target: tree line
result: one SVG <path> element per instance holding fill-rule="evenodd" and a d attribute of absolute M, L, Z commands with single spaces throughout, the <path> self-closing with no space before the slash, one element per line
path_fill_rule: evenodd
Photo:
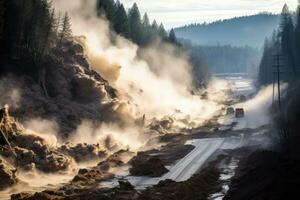
<path fill-rule="evenodd" d="M 209 45 L 189 45 L 189 49 L 193 52 L 193 54 L 200 58 L 204 59 L 210 67 L 210 70 L 214 73 L 246 73 L 250 68 L 254 71 L 257 65 L 257 60 L 259 60 L 260 55 L 260 51 L 254 48 L 247 46 L 239 47 L 228 45 L 215 45 L 217 46 Z"/>
<path fill-rule="evenodd" d="M 63 40 L 67 39 L 72 36 L 70 18 L 67 13 L 56 15 L 50 0 L 2 0 L 0 3 L 0 47 L 1 45 L 0 53 L 2 66 L 6 63 L 13 62 L 19 64 L 17 69 L 32 74 L 36 73 L 44 61 L 45 57 L 53 47 L 61 44 Z"/>
<path fill-rule="evenodd" d="M 1 72 L 8 70 L 14 70 L 16 69 L 4 69 L 3 65 L 12 62 L 18 71 L 31 73 L 32 74 L 37 74 L 39 69 L 52 48 L 62 44 L 62 42 L 72 36 L 71 25 L 70 18 L 67 13 L 57 13 L 53 8 L 51 0 L 0 0 L 0 54 Z M 119 34 L 131 40 L 141 46 L 146 46 L 158 38 L 171 43 L 178 44 L 174 30 L 167 33 L 162 23 L 160 25 L 154 20 L 151 24 L 146 12 L 142 20 L 139 9 L 136 3 L 126 12 L 125 8 L 119 1 L 109 0 L 97 0 L 97 13 L 99 17 L 106 17 L 109 21 L 114 31 Z"/>
<path fill-rule="evenodd" d="M 186 25 L 181 27 L 175 28 L 175 32 L 178 38 L 183 38 L 191 40 L 194 44 L 203 45 L 216 45 L 219 43 L 223 45 L 243 46 L 247 45 L 256 48 L 260 48 L 262 45 L 266 36 L 271 36 L 274 29 L 277 28 L 281 17 L 277 14 L 265 13 L 260 13 L 254 15 L 237 17 L 229 19 L 216 21 L 211 23 L 195 24 Z"/>
<path fill-rule="evenodd" d="M 164 41 L 169 42 L 175 44 L 177 43 L 176 35 L 173 29 L 168 33 L 161 22 L 159 25 L 155 19 L 151 24 L 147 13 L 146 12 L 142 18 L 138 7 L 136 3 L 126 12 L 123 4 L 118 0 L 97 0 L 97 13 L 98 17 L 104 17 L 110 22 L 111 26 L 116 33 L 132 41 L 140 46 L 146 46 L 150 44 L 158 38 L 162 39 Z"/>
<path fill-rule="evenodd" d="M 276 56 L 280 57 L 279 58 L 279 62 L 282 81 L 291 83 L 297 80 L 300 74 L 300 6 L 299 4 L 296 12 L 296 16 L 291 12 L 286 4 L 285 4 L 282 10 L 281 17 L 280 28 L 274 32 L 272 37 L 266 39 L 264 46 L 264 50 L 262 58 L 260 65 L 260 69 L 259 73 L 258 78 L 259 85 L 266 85 L 272 83 L 274 78 L 274 73 L 277 70 L 273 68 L 276 63 Z"/>

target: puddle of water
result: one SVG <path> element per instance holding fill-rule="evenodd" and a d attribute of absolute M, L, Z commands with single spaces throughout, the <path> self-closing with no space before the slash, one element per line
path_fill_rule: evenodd
<path fill-rule="evenodd" d="M 221 169 L 221 173 L 220 180 L 221 181 L 223 182 L 222 189 L 222 191 L 218 193 L 214 194 L 212 194 L 209 198 L 209 200 L 222 200 L 228 191 L 229 189 L 229 185 L 231 178 L 235 175 L 235 171 L 237 167 L 238 160 L 232 157 L 228 165 L 224 165 L 219 169 Z"/>

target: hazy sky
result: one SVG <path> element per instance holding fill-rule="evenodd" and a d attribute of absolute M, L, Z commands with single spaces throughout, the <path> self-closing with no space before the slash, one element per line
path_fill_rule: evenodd
<path fill-rule="evenodd" d="M 279 13 L 283 7 L 284 3 L 288 4 L 291 10 L 295 10 L 297 5 L 297 0 L 120 0 L 128 9 L 135 2 L 137 3 L 140 9 L 141 13 L 147 12 L 151 20 L 156 18 L 158 22 L 163 22 L 166 27 L 168 28 L 196 22 L 198 23 L 216 21 L 214 20 L 230 18 L 236 16 L 255 14 L 256 13 L 266 11 L 275 13 Z"/>

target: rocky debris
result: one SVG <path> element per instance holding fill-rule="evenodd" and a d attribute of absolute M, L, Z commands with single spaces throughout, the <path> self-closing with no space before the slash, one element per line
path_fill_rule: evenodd
<path fill-rule="evenodd" d="M 35 166 L 34 164 L 36 159 L 36 154 L 31 150 L 26 149 L 18 147 L 15 147 L 14 150 L 17 156 L 16 162 L 16 166 L 21 166 L 19 167 L 25 170 L 33 170 Z"/>
<path fill-rule="evenodd" d="M 169 180 L 162 181 L 157 185 L 153 187 L 148 188 L 144 191 L 142 193 L 139 197 L 139 199 L 163 200 L 183 199 L 196 200 L 200 200 L 209 199 L 210 195 L 215 193 L 221 191 L 221 185 L 219 181 L 220 173 L 218 169 L 216 168 L 215 163 L 211 163 L 208 167 L 202 170 L 199 174 L 195 174 L 192 178 L 184 182 L 176 182 Z"/>
<path fill-rule="evenodd" d="M 22 97 L 18 102 L 18 106 L 14 106 L 11 113 L 21 121 L 25 121 L 32 118 L 55 119 L 59 124 L 59 133 L 62 138 L 67 137 L 76 129 L 83 119 L 100 122 L 122 122 L 122 119 L 117 112 L 118 108 L 121 104 L 118 99 L 117 91 L 104 79 L 92 69 L 84 53 L 83 47 L 77 41 L 67 41 L 62 44 L 61 48 L 54 48 L 49 55 L 41 70 L 44 73 L 39 73 L 39 81 L 34 80 L 33 78 L 26 75 L 15 77 L 11 75 L 6 76 L 3 80 L 7 86 L 6 91 L 12 91 L 17 90 Z M 3 103 L 12 103 L 8 101 Z"/>
<path fill-rule="evenodd" d="M 130 174 L 134 176 L 142 176 L 159 177 L 168 172 L 169 170 L 164 167 L 166 166 L 163 165 L 161 160 L 156 156 L 151 156 L 147 157 L 146 155 L 146 159 L 144 156 L 143 159 L 132 159 L 130 163 L 132 166 L 129 171 L 130 171 Z M 141 158 L 141 156 L 140 156 L 136 158 Z"/>
<path fill-rule="evenodd" d="M 11 197 L 12 200 L 22 200 L 20 199 L 25 200 L 57 200 L 64 199 L 60 196 L 53 194 L 55 193 L 48 194 L 46 191 L 41 193 L 36 193 L 33 195 L 29 193 L 25 193 L 13 194 Z"/>
<path fill-rule="evenodd" d="M 16 171 L 17 171 L 16 169 L 7 162 L 4 159 L 0 158 L 0 190 L 2 190 L 12 186 L 17 183 Z"/>
<path fill-rule="evenodd" d="M 107 171 L 112 170 L 116 168 L 122 167 L 127 165 L 128 161 L 136 154 L 127 150 L 121 150 L 117 152 L 116 152 L 110 156 L 105 160 L 101 162 L 98 163 L 97 168 L 98 168 L 102 171 Z"/>
<path fill-rule="evenodd" d="M 216 163 L 211 163 L 207 168 L 203 169 L 200 173 L 195 175 L 188 181 L 178 183 L 170 180 L 161 181 L 158 185 L 142 190 L 137 190 L 129 183 L 123 180 L 119 181 L 119 186 L 114 188 L 99 188 L 98 186 L 94 187 L 79 187 L 75 189 L 74 188 L 64 187 L 55 191 L 49 191 L 49 190 L 33 194 L 34 195 L 24 194 L 12 195 L 12 200 L 30 200 L 41 199 L 50 200 L 57 199 L 70 200 L 68 199 L 77 200 L 140 200 L 167 200 L 182 199 L 197 200 L 208 199 L 211 194 L 219 192 L 222 189 L 219 180 L 220 174 L 216 166 Z"/>
<path fill-rule="evenodd" d="M 184 157 L 189 153 L 195 148 L 193 145 L 185 145 L 179 144 L 175 143 L 177 144 L 171 144 L 163 146 L 158 150 L 159 149 L 148 150 L 150 151 L 138 152 L 138 154 L 129 162 L 144 162 L 149 159 L 149 158 L 154 156 L 158 157 L 161 161 L 163 165 L 169 165 Z"/>
<path fill-rule="evenodd" d="M 102 171 L 97 168 L 98 167 L 94 167 L 91 169 L 81 169 L 79 170 L 77 175 L 72 179 L 71 184 L 71 185 L 80 186 L 78 185 L 83 186 L 92 185 L 101 181 L 111 179 L 115 176 L 113 174 L 109 173 L 106 171 Z"/>
<path fill-rule="evenodd" d="M 154 149 L 137 153 L 137 155 L 131 159 L 129 163 L 132 167 L 130 169 L 130 174 L 137 176 L 146 176 L 155 177 L 160 176 L 164 174 L 169 171 L 164 166 L 170 165 L 183 158 L 195 148 L 193 145 L 185 145 L 185 143 L 189 138 L 182 134 L 165 134 L 159 136 L 155 142 L 166 143 L 159 149 Z"/>
<path fill-rule="evenodd" d="M 26 170 L 31 170 L 35 168 L 44 172 L 54 172 L 66 170 L 70 167 L 72 163 L 72 159 L 54 149 L 50 147 L 44 139 L 40 137 L 35 135 L 31 135 L 27 134 L 25 129 L 12 117 L 8 113 L 8 111 L 5 111 L 5 116 L 2 120 L 0 127 L 2 131 L 7 137 L 10 143 L 12 148 L 0 148 L 0 155 L 2 155 L 4 159 L 12 160 L 17 167 Z"/>
<path fill-rule="evenodd" d="M 165 118 L 158 120 L 160 119 L 155 119 L 155 118 L 151 120 L 151 124 L 148 125 L 149 129 L 155 131 L 159 133 L 164 134 L 169 133 L 167 132 L 173 128 L 174 120 L 172 117 L 165 117 Z"/>
<path fill-rule="evenodd" d="M 103 159 L 107 156 L 107 152 L 104 150 L 100 148 L 99 144 L 94 145 L 83 143 L 85 144 L 78 144 L 74 145 L 70 143 L 66 143 L 68 144 L 63 145 L 60 147 L 59 147 L 58 151 L 62 152 L 72 157 L 77 162 L 83 162 L 87 161 Z"/>
<path fill-rule="evenodd" d="M 11 196 L 11 199 L 16 200 L 28 200 L 43 199 L 47 200 L 60 199 L 79 199 L 111 199 L 114 195 L 119 198 L 115 199 L 122 199 L 123 193 L 129 194 L 128 190 L 135 191 L 131 185 L 125 181 L 120 181 L 120 187 L 115 190 L 117 194 L 106 194 L 105 192 L 110 189 L 98 189 L 101 181 L 109 180 L 114 178 L 114 174 L 108 172 L 116 167 L 124 166 L 127 160 L 126 156 L 132 156 L 133 152 L 122 150 L 111 155 L 106 161 L 100 162 L 98 166 L 87 169 L 80 169 L 75 177 L 67 184 L 56 190 L 48 190 L 40 192 L 34 194 L 26 193 L 15 194 Z M 131 196 L 127 199 L 132 199 Z M 130 191 L 130 196 L 132 193 Z"/>
<path fill-rule="evenodd" d="M 81 169 L 79 170 L 77 175 L 75 176 L 71 182 L 70 187 L 71 188 L 75 186 L 85 186 L 94 185 L 100 182 L 106 180 L 111 179 L 115 176 L 111 172 L 111 171 L 119 169 L 122 167 L 126 166 L 130 158 L 134 157 L 134 153 L 127 150 L 121 150 L 111 155 L 103 161 L 99 162 L 97 166 L 87 169 Z"/>
<path fill-rule="evenodd" d="M 120 180 L 118 181 L 120 189 L 125 190 L 134 190 L 134 186 L 130 185 L 132 184 L 126 180 Z"/>

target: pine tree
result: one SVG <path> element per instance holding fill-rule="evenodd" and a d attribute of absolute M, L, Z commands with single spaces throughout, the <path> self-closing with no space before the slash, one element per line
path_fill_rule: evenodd
<path fill-rule="evenodd" d="M 263 54 L 260 65 L 259 69 L 258 80 L 259 84 L 262 85 L 267 85 L 272 83 L 273 81 L 273 61 L 272 59 L 274 54 L 273 53 L 274 44 L 270 41 L 267 39 L 266 38 L 264 45 L 264 49 Z"/>
<path fill-rule="evenodd" d="M 97 0 L 97 13 L 98 17 L 100 17 L 105 16 L 113 25 L 114 23 L 112 22 L 114 22 L 117 9 L 117 8 L 116 4 L 114 0 Z"/>
<path fill-rule="evenodd" d="M 297 71 L 299 71 L 300 69 L 297 68 L 300 68 L 300 5 L 298 5 L 296 14 L 297 14 L 296 20 L 295 37 L 295 42 L 296 54 L 295 52 L 296 58 L 296 63 Z M 299 2 L 300 4 L 300 1 Z"/>
<path fill-rule="evenodd" d="M 171 29 L 170 33 L 169 34 L 169 41 L 172 43 L 176 44 L 177 42 L 176 34 L 175 33 L 174 29 Z"/>
<path fill-rule="evenodd" d="M 59 11 L 57 16 L 55 16 L 53 23 L 53 27 L 52 38 L 54 38 L 56 40 L 59 36 L 58 37 L 60 26 L 62 16 L 61 11 L 60 13 Z"/>
<path fill-rule="evenodd" d="M 295 78 L 297 72 L 295 64 L 295 56 L 294 31 L 294 27 L 292 18 L 291 14 L 287 5 L 285 4 L 282 10 L 281 19 L 281 46 L 282 54 L 284 57 L 287 70 L 291 72 L 290 75 L 291 73 L 290 79 Z"/>
<path fill-rule="evenodd" d="M 59 35 L 59 44 L 61 44 L 63 40 L 70 38 L 72 36 L 71 25 L 70 18 L 67 12 L 66 12 L 63 18 L 62 25 Z"/>
<path fill-rule="evenodd" d="M 161 23 L 158 29 L 159 36 L 163 39 L 165 39 L 167 37 L 167 33 L 162 23 Z"/>
<path fill-rule="evenodd" d="M 142 43 L 141 42 L 142 37 L 142 28 L 141 17 L 140 12 L 136 3 L 134 3 L 132 7 L 129 11 L 128 16 L 129 19 L 130 33 L 131 31 L 130 35 L 132 39 L 132 41 L 138 44 Z"/>
<path fill-rule="evenodd" d="M 157 21 L 155 19 L 152 23 L 152 25 L 151 25 L 154 32 L 156 35 L 158 32 L 158 27 L 159 29 Z"/>
<path fill-rule="evenodd" d="M 143 17 L 142 24 L 142 34 L 141 45 L 144 46 L 148 45 L 152 40 L 152 34 L 151 30 L 150 21 L 147 13 L 145 13 Z"/>
<path fill-rule="evenodd" d="M 3 0 L 1 1 L 0 2 L 0 46 L 2 41 L 2 40 L 4 33 L 5 16 L 6 11 L 7 1 Z"/>
<path fill-rule="evenodd" d="M 55 41 L 56 38 L 52 38 L 54 37 L 54 33 L 52 33 L 56 30 L 54 29 L 55 23 L 55 10 L 53 9 L 50 14 L 49 18 L 44 21 L 45 22 L 45 26 L 43 31 L 44 33 L 42 43 L 42 47 L 40 51 L 40 58 L 38 59 L 43 59 L 44 54 L 48 52 L 51 47 L 51 46 Z"/>
<path fill-rule="evenodd" d="M 51 4 L 52 3 L 47 0 L 43 0 L 41 5 L 40 16 L 38 22 L 38 28 L 36 36 L 37 43 L 36 49 L 38 50 L 37 53 L 37 61 L 39 62 L 43 57 L 45 53 L 49 50 L 50 46 L 50 37 L 53 30 L 53 26 L 55 18 L 55 11 L 52 9 L 51 11 Z"/>
<path fill-rule="evenodd" d="M 143 17 L 142 23 L 144 28 L 148 28 L 150 25 L 150 21 L 147 13 L 145 13 Z"/>
<path fill-rule="evenodd" d="M 118 1 L 117 0 L 116 6 L 117 8 L 114 19 L 114 29 L 116 32 L 117 33 L 122 35 L 123 36 L 128 38 L 129 36 L 130 31 L 129 28 L 129 23 L 126 11 L 125 10 L 123 5 Z"/>

